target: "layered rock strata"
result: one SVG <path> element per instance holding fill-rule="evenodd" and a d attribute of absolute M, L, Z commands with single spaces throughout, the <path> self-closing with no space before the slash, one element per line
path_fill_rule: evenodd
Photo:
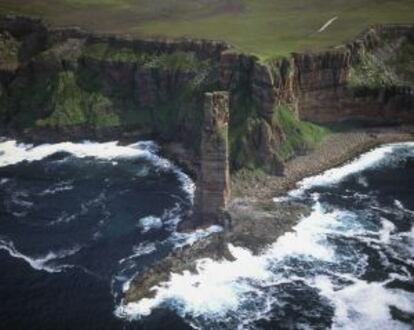
<path fill-rule="evenodd" d="M 227 208 L 230 197 L 230 181 L 229 158 L 228 130 L 229 116 L 229 94 L 226 92 L 215 92 L 205 94 L 204 107 L 204 117 L 202 125 L 202 129 L 200 153 L 200 169 L 197 179 L 197 185 L 195 199 L 193 220 L 192 223 L 195 227 L 200 227 L 207 226 L 212 223 L 218 223 L 227 226 L 226 219 L 224 212 Z"/>
<path fill-rule="evenodd" d="M 77 28 L 53 28 L 36 19 L 25 17 L 8 16 L 0 18 L 0 135 L 40 137 L 40 141 L 52 138 L 63 139 L 138 137 L 153 138 L 163 142 L 182 144 L 182 148 L 192 161 L 199 188 L 196 199 L 195 226 L 205 226 L 211 223 L 223 223 L 222 210 L 226 208 L 230 192 L 228 184 L 229 173 L 245 169 L 255 172 L 262 171 L 272 175 L 283 175 L 284 161 L 308 150 L 312 133 L 306 136 L 309 126 L 305 128 L 296 122 L 300 119 L 323 123 L 358 118 L 377 124 L 414 122 L 414 99 L 412 80 L 406 75 L 400 76 L 396 58 L 389 54 L 407 52 L 409 66 L 411 47 L 414 42 L 414 26 L 372 27 L 348 44 L 319 52 L 308 52 L 262 62 L 257 56 L 237 53 L 226 42 L 201 40 L 135 39 L 129 36 L 105 35 L 87 32 Z M 369 64 L 384 69 L 372 84 L 365 86 L 363 81 L 367 58 Z M 228 91 L 229 95 L 213 92 L 218 90 Z M 225 108 L 224 112 L 214 112 L 219 108 Z M 211 115 L 203 113 L 210 108 Z"/>
<path fill-rule="evenodd" d="M 299 115 L 301 119 L 317 122 L 333 122 L 346 119 L 361 119 L 370 121 L 377 124 L 392 123 L 414 123 L 414 95 L 413 82 L 400 79 L 393 69 L 399 60 L 396 56 L 404 51 L 401 46 L 402 43 L 413 44 L 414 40 L 414 26 L 400 26 L 381 26 L 371 27 L 351 42 L 331 50 L 315 53 L 293 54 L 295 65 L 296 95 L 298 102 Z M 353 86 L 352 79 L 359 67 L 369 66 L 365 72 L 360 73 L 362 82 L 359 86 Z M 367 59 L 373 63 L 366 64 Z"/>

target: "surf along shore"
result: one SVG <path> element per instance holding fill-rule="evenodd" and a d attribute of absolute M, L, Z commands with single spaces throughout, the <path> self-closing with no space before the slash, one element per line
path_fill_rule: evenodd
<path fill-rule="evenodd" d="M 181 273 L 185 271 L 196 272 L 197 261 L 204 258 L 210 258 L 214 260 L 235 260 L 227 244 L 250 249 L 254 254 L 259 254 L 283 235 L 288 232 L 304 217 L 310 214 L 310 208 L 304 204 L 284 200 L 283 196 L 290 190 L 294 188 L 298 182 L 306 177 L 317 175 L 327 170 L 341 165 L 353 159 L 359 155 L 381 145 L 390 143 L 414 141 L 414 126 L 403 126 L 401 127 L 379 127 L 332 133 L 326 137 L 322 143 L 312 151 L 288 161 L 286 165 L 284 176 L 274 176 L 262 174 L 255 176 L 241 174 L 232 178 L 233 194 L 228 211 L 233 221 L 230 230 L 212 234 L 208 237 L 196 242 L 191 246 L 186 246 L 174 251 L 170 256 L 154 265 L 146 272 L 141 273 L 132 282 L 123 302 L 126 304 L 155 296 L 154 287 L 169 279 L 172 273 Z"/>

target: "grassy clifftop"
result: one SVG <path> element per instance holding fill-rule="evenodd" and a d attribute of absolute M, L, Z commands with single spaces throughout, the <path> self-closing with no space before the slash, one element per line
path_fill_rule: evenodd
<path fill-rule="evenodd" d="M 265 58 L 308 49 L 315 49 L 335 45 L 352 38 L 369 24 L 386 23 L 414 23 L 414 2 L 410 0 L 339 0 L 333 1 L 323 0 L 145 0 L 4 0 L 0 4 L 0 13 L 13 12 L 23 14 L 38 15 L 47 19 L 50 23 L 58 25 L 79 25 L 85 28 L 103 32 L 126 33 L 142 37 L 180 37 L 187 36 L 196 38 L 217 39 L 228 41 L 241 51 L 253 53 Z M 336 17 L 334 21 L 322 31 L 318 32 L 324 25 Z"/>

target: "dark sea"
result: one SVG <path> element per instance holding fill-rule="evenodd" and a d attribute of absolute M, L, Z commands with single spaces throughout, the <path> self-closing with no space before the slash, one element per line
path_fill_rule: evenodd
<path fill-rule="evenodd" d="M 176 233 L 176 227 L 193 203 L 194 183 L 177 166 L 160 156 L 156 143 L 146 141 L 124 146 L 116 142 L 100 143 L 91 142 L 50 144 L 34 146 L 3 140 L 0 144 L 0 329 L 294 329 L 414 329 L 414 143 L 401 143 L 379 147 L 340 167 L 304 180 L 285 197 L 274 199 L 275 205 L 286 199 L 300 201 L 312 207 L 312 212 L 259 256 L 254 256 L 248 250 L 234 246 L 229 247 L 236 260 L 218 262 L 208 259 L 199 260 L 197 273 L 172 274 L 169 281 L 154 289 L 154 297 L 126 305 L 121 299 L 136 274 L 174 249 L 187 245 L 222 229 L 216 226 L 189 234 Z"/>

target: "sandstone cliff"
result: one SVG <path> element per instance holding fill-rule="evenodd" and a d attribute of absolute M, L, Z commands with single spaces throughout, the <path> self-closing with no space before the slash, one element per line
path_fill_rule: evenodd
<path fill-rule="evenodd" d="M 229 114 L 229 96 L 227 92 L 216 92 L 205 94 L 204 109 L 204 117 L 202 123 L 202 130 L 200 154 L 200 170 L 197 176 L 197 184 L 194 207 L 194 214 L 191 222 L 194 227 L 198 227 L 207 226 L 212 223 L 222 224 L 223 226 L 227 226 L 224 212 L 227 208 L 230 197 L 230 181 L 229 158 L 228 132 Z"/>
<path fill-rule="evenodd" d="M 399 75 L 399 71 L 410 72 L 413 65 L 413 55 L 412 46 L 414 42 L 414 28 L 410 26 L 379 26 L 370 28 L 353 41 L 347 44 L 332 50 L 318 53 L 294 54 L 297 84 L 296 89 L 299 115 L 301 119 L 319 122 L 333 122 L 346 119 L 362 119 L 379 123 L 406 123 L 414 121 L 414 96 L 412 75 L 408 80 Z M 403 61 L 407 62 L 403 70 L 398 70 L 397 64 L 404 65 Z"/>
<path fill-rule="evenodd" d="M 246 169 L 253 172 L 263 171 L 275 175 L 283 174 L 285 161 L 310 149 L 324 137 L 325 129 L 305 121 L 328 123 L 351 119 L 363 119 L 372 123 L 408 123 L 414 121 L 413 106 L 413 26 L 372 27 L 348 44 L 315 53 L 292 54 L 290 58 L 278 58 L 264 62 L 255 56 L 237 53 L 226 42 L 184 39 L 178 40 L 139 40 L 126 36 L 104 35 L 86 32 L 76 28 L 56 29 L 46 25 L 40 20 L 24 17 L 7 16 L 0 19 L 0 135 L 10 135 L 64 139 L 134 136 L 142 136 L 181 143 L 199 170 L 199 184 L 206 190 L 195 199 L 208 215 L 211 209 L 218 210 L 225 207 L 228 196 L 228 173 Z M 205 118 L 205 109 L 216 109 L 219 103 L 225 103 L 223 94 L 212 94 L 206 107 L 204 94 L 219 90 L 229 92 L 228 115 L 218 120 L 215 129 Z M 215 145 L 206 132 L 220 131 L 226 127 L 228 138 Z M 218 217 L 201 215 L 200 226 L 209 222 L 219 222 Z"/>

